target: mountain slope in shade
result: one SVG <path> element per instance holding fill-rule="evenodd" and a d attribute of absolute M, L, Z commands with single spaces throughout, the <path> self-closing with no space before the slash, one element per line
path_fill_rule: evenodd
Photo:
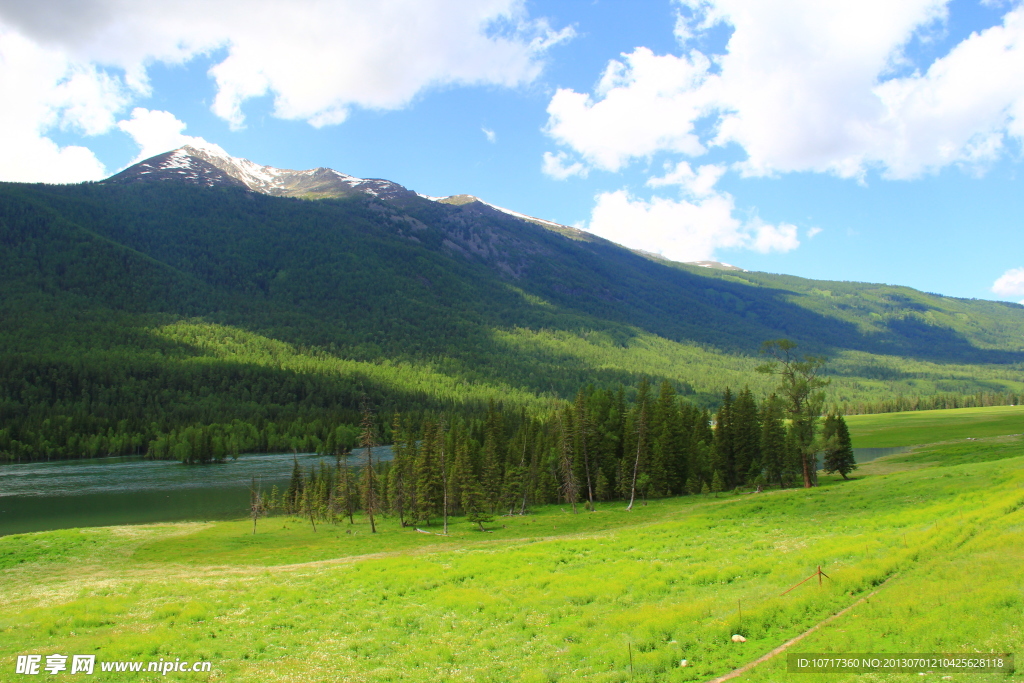
<path fill-rule="evenodd" d="M 626 249 L 591 233 L 493 205 L 468 194 L 429 198 L 386 180 L 360 178 L 324 168 L 299 171 L 263 166 L 211 148 L 186 147 L 148 159 L 107 180 L 107 185 L 168 185 L 219 186 L 223 189 L 246 189 L 269 197 L 345 198 L 347 209 L 335 202 L 314 206 L 274 206 L 289 239 L 301 239 L 311 212 L 352 224 L 357 213 L 376 239 L 394 239 L 438 256 L 483 266 L 500 280 L 569 313 L 637 327 L 665 338 L 755 353 L 762 340 L 789 336 L 814 352 L 835 353 L 840 349 L 969 362 L 1019 362 L 1024 322 L 1018 308 L 993 302 L 966 302 L 883 285 L 822 282 L 745 271 L 716 261 L 682 265 L 655 254 Z M 184 239 L 193 253 L 155 252 L 131 235 L 111 232 L 113 226 L 140 218 L 126 214 L 96 229 L 111 239 L 187 271 L 197 262 L 219 261 L 223 266 L 211 273 L 219 278 L 251 268 L 228 260 L 226 251 L 211 244 L 199 250 L 195 235 L 167 236 L 172 246 Z M 269 273 L 302 268 L 301 243 L 272 245 L 275 226 L 253 250 L 274 250 L 248 279 L 262 282 Z M 147 195 L 166 208 L 143 207 L 150 225 L 171 221 L 167 228 L 179 233 L 185 228 L 173 220 L 178 196 Z M 239 239 L 254 239 L 265 219 L 260 214 L 247 221 Z M 207 211 L 216 213 L 229 203 L 225 194 L 219 199 L 209 198 Z M 361 258 L 359 246 L 345 248 L 346 258 Z M 393 294 L 399 298 L 414 290 L 403 285 Z M 152 242 L 157 234 L 150 229 L 138 235 Z M 295 262 L 286 268 L 275 263 L 285 257 Z M 383 248 L 394 259 L 395 246 Z"/>

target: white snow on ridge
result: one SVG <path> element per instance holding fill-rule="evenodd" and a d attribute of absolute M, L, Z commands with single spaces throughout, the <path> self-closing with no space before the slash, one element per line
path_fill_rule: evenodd
<path fill-rule="evenodd" d="M 555 227 L 569 227 L 555 222 L 530 216 L 486 202 L 482 200 L 477 200 L 494 209 L 522 220 L 533 222 L 537 222 Z"/>

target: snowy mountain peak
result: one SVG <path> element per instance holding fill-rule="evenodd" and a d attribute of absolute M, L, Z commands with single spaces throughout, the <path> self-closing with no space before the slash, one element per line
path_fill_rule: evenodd
<path fill-rule="evenodd" d="M 313 198 L 323 198 L 347 196 L 357 192 L 385 199 L 414 194 L 396 183 L 381 179 L 363 179 L 323 167 L 305 170 L 282 169 L 253 162 L 247 159 L 232 156 L 217 145 L 207 143 L 206 145 L 189 145 L 146 159 L 109 178 L 105 182 L 122 183 L 163 180 L 177 180 L 209 186 L 222 185 L 239 186 L 268 195 Z"/>

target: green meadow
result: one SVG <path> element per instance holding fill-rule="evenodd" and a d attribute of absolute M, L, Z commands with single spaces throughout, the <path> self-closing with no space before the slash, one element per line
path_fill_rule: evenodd
<path fill-rule="evenodd" d="M 822 475 L 820 488 L 653 500 L 628 512 L 618 503 L 575 515 L 567 506 L 548 506 L 523 517 L 496 517 L 483 534 L 462 519 L 453 520 L 447 538 L 436 523 L 420 533 L 385 519 L 374 535 L 365 521 L 312 527 L 292 516 L 262 519 L 252 535 L 252 521 L 150 525 L 53 531 L 0 538 L 0 681 L 23 679 L 13 673 L 17 654 L 95 654 L 98 661 L 209 660 L 209 673 L 96 673 L 94 681 L 288 681 L 706 681 L 748 663 L 849 606 L 853 608 L 806 637 L 790 652 L 969 653 L 1014 652 L 1024 657 L 1024 445 L 1015 428 L 968 441 L 956 429 L 997 429 L 1024 415 L 1009 409 L 978 409 L 993 412 L 945 411 L 945 422 L 927 424 L 896 414 L 850 418 L 856 446 L 864 439 L 898 439 L 924 430 L 945 442 L 863 464 L 850 481 Z M 787 674 L 785 653 L 734 679 L 740 681 L 917 681 L 918 674 Z M 1018 681 L 1022 675 L 933 672 L 923 680 Z M 43 673 L 41 679 L 77 680 L 79 675 Z M 785 593 L 819 568 L 829 577 L 808 581 Z"/>
<path fill-rule="evenodd" d="M 891 447 L 933 443 L 957 439 L 975 438 L 1024 433 L 1024 406 L 995 406 L 993 407 L 969 408 L 858 415 L 847 416 L 846 420 L 855 448 L 868 447 Z"/>

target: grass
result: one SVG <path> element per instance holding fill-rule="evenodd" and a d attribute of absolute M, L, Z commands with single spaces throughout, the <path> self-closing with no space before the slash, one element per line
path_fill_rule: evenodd
<path fill-rule="evenodd" d="M 262 519 L 255 537 L 247 521 L 68 530 L 0 537 L 0 671 L 12 672 L 16 654 L 96 654 L 99 660 L 209 660 L 211 673 L 167 675 L 193 681 L 696 681 L 709 679 L 748 662 L 853 603 L 893 576 L 877 595 L 800 643 L 800 652 L 1024 652 L 1021 550 L 1024 545 L 1024 446 L 1018 438 L 938 445 L 864 464 L 849 482 L 826 476 L 818 489 L 658 500 L 627 513 L 621 504 L 603 504 L 596 513 L 574 515 L 559 505 L 543 508 L 526 517 L 496 518 L 485 535 L 458 518 L 449 537 L 417 533 L 387 519 L 376 536 L 363 523 L 319 526 L 316 534 L 302 519 Z M 784 656 L 759 666 L 738 680 L 787 681 Z M 799 675 L 798 681 L 920 680 L 917 675 Z M 813 581 L 780 595 L 820 566 L 831 578 L 819 586 Z M 160 681 L 160 674 L 106 674 L 101 680 Z M 1006 676 L 971 674 L 971 681 L 1006 680 Z M 732 633 L 743 633 L 748 642 L 731 643 Z"/>
<path fill-rule="evenodd" d="M 985 437 L 1024 433 L 1024 406 L 995 406 L 997 407 L 969 408 L 847 416 L 846 420 L 855 447 L 893 447 L 926 444 L 957 439 Z"/>

